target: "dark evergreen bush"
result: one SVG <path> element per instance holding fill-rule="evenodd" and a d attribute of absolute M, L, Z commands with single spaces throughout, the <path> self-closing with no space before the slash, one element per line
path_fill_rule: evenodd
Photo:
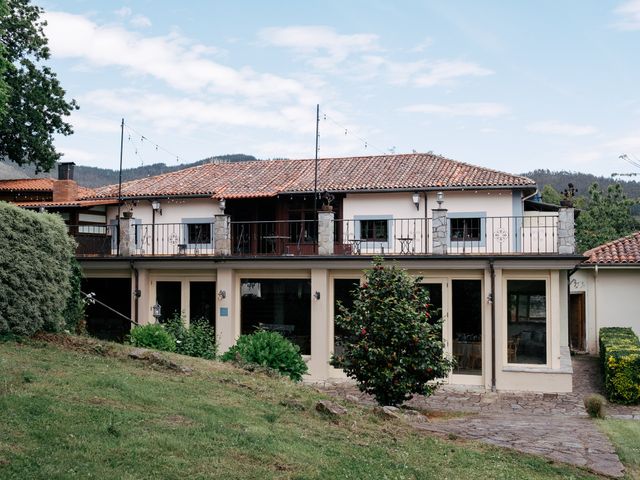
<path fill-rule="evenodd" d="M 214 330 L 206 320 L 199 319 L 191 322 L 188 329 L 180 315 L 176 315 L 165 324 L 167 331 L 172 334 L 176 341 L 176 352 L 180 354 L 208 359 L 215 359 L 217 352 L 217 344 Z"/>
<path fill-rule="evenodd" d="M 277 332 L 267 331 L 259 331 L 253 334 L 240 336 L 235 345 L 222 355 L 222 360 L 235 362 L 241 365 L 257 365 L 278 371 L 280 374 L 288 376 L 295 381 L 300 381 L 308 369 L 306 364 L 300 353 L 299 348 Z"/>
<path fill-rule="evenodd" d="M 58 215 L 37 213 L 24 210 L 4 202 L 0 202 L 0 283 L 0 334 L 30 335 L 41 329 L 52 331 L 61 330 L 65 324 L 63 313 L 70 295 L 70 263 L 74 255 L 74 242 L 67 233 L 64 223 Z"/>
<path fill-rule="evenodd" d="M 438 380 L 446 377 L 452 367 L 452 361 L 445 356 L 442 334 L 442 320 L 430 303 L 428 294 L 420 285 L 420 278 L 413 278 L 403 269 L 384 266 L 381 258 L 375 258 L 372 269 L 366 271 L 366 281 L 355 291 L 353 307 L 349 310 L 342 308 L 336 318 L 336 324 L 347 332 L 343 354 L 332 359 L 331 364 L 343 369 L 346 374 L 357 381 L 360 390 L 374 396 L 380 405 L 398 405 L 411 398 L 413 394 L 429 395 L 435 390 Z"/>
<path fill-rule="evenodd" d="M 71 287 L 70 295 L 67 301 L 63 316 L 65 320 L 65 327 L 70 332 L 80 334 L 85 333 L 85 302 L 81 290 L 82 271 L 80 265 L 75 258 L 72 258 L 71 265 L 70 287 Z"/>

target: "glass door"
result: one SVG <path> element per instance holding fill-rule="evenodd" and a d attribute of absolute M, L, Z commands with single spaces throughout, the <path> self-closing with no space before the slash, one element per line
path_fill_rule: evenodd
<path fill-rule="evenodd" d="M 452 310 L 450 331 L 451 339 L 451 352 L 457 363 L 452 372 L 455 383 L 469 383 L 473 384 L 482 382 L 483 351 L 482 318 L 482 281 L 478 279 L 459 279 L 451 281 L 451 310 Z"/>

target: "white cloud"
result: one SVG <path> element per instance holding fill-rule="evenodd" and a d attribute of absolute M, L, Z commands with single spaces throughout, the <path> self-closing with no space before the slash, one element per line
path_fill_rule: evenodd
<path fill-rule="evenodd" d="M 119 17 L 124 18 L 129 16 L 132 15 L 132 9 L 128 7 L 124 6 L 119 9 L 114 11 L 115 14 Z"/>
<path fill-rule="evenodd" d="M 206 132 L 208 128 L 225 126 L 238 127 L 265 128 L 296 133 L 311 133 L 316 126 L 309 120 L 312 116 L 309 110 L 297 105 L 284 105 L 277 107 L 260 108 L 254 105 L 226 100 L 207 100 L 202 97 L 195 98 L 179 97 L 135 90 L 94 90 L 80 97 L 79 102 L 91 109 L 106 112 L 111 112 L 115 115 L 122 114 L 139 122 L 150 125 L 156 130 L 164 132 L 178 130 L 183 132 L 199 130 Z"/>
<path fill-rule="evenodd" d="M 535 133 L 569 136 L 577 136 L 592 135 L 597 133 L 597 128 L 589 125 L 580 125 L 567 123 L 563 123 L 555 121 L 542 121 L 540 122 L 532 123 L 525 128 L 529 131 Z"/>
<path fill-rule="evenodd" d="M 130 73 L 150 76 L 163 81 L 175 89 L 191 92 L 205 89 L 211 93 L 241 96 L 261 101 L 276 100 L 287 100 L 316 104 L 317 98 L 298 81 L 269 73 L 258 73 L 247 67 L 238 70 L 213 61 L 205 56 L 211 52 L 211 47 L 196 43 L 178 33 L 171 33 L 165 36 L 144 36 L 117 26 L 98 25 L 85 17 L 61 12 L 50 12 L 46 14 L 47 23 L 46 32 L 53 55 L 59 58 L 75 58 L 99 67 L 119 67 Z"/>
<path fill-rule="evenodd" d="M 449 85 L 462 78 L 471 76 L 475 77 L 493 75 L 493 71 L 470 62 L 455 60 L 441 60 L 431 61 L 421 60 L 410 62 L 395 62 L 378 55 L 367 55 L 362 57 L 362 65 L 357 66 L 358 74 L 364 77 L 372 77 L 381 73 L 386 76 L 389 83 L 397 85 L 411 85 L 417 87 L 431 87 L 441 85 Z"/>
<path fill-rule="evenodd" d="M 613 12 L 620 18 L 618 22 L 614 24 L 614 27 L 620 30 L 640 30 L 640 0 L 630 0 L 618 6 Z"/>
<path fill-rule="evenodd" d="M 152 23 L 150 19 L 148 17 L 138 14 L 136 14 L 131 18 L 130 23 L 133 26 L 139 28 L 146 28 L 151 27 Z"/>
<path fill-rule="evenodd" d="M 70 147 L 58 146 L 57 149 L 59 152 L 63 154 L 63 160 L 66 162 L 87 163 L 91 162 L 96 159 L 96 155 L 94 153 L 84 150 Z"/>
<path fill-rule="evenodd" d="M 478 102 L 474 103 L 433 104 L 420 104 L 412 105 L 402 108 L 401 111 L 408 112 L 419 113 L 436 114 L 454 117 L 468 116 L 473 117 L 496 117 L 508 114 L 510 111 L 508 107 L 500 103 L 484 102 Z"/>
<path fill-rule="evenodd" d="M 623 154 L 625 153 L 640 156 L 640 131 L 635 133 L 634 133 L 617 138 L 610 141 L 605 144 L 607 148 L 611 149 L 611 151 L 619 154 Z"/>
<path fill-rule="evenodd" d="M 318 68 L 332 68 L 345 60 L 352 54 L 379 50 L 377 35 L 368 33 L 360 34 L 339 34 L 333 28 L 326 26 L 291 26 L 287 27 L 273 27 L 264 29 L 259 32 L 259 37 L 264 44 L 291 49 L 307 58 L 309 62 Z"/>

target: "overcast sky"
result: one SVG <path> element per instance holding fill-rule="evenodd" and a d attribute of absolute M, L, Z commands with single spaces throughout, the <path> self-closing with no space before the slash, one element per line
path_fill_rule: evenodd
<path fill-rule="evenodd" d="M 640 160 L 640 0 L 620 1 L 593 0 L 509 2 L 497 1 L 295 1 L 131 1 L 127 2 L 35 0 L 46 9 L 52 63 L 70 97 L 76 98 L 82 108 L 70 118 L 76 134 L 56 140 L 66 159 L 80 164 L 116 168 L 118 164 L 120 118 L 134 129 L 126 132 L 124 167 L 161 162 L 172 164 L 228 153 L 244 153 L 262 157 L 313 158 L 316 107 L 320 103 L 320 153 L 321 157 L 433 151 L 453 159 L 516 173 L 539 168 L 574 170 L 603 174 L 634 171 L 634 167 L 617 157 L 623 153 Z"/>

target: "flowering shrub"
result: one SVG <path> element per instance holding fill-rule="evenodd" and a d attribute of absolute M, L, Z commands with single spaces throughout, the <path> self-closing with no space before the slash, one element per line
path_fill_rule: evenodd
<path fill-rule="evenodd" d="M 149 325 L 138 326 L 132 329 L 129 338 L 129 342 L 136 347 L 151 348 L 163 351 L 174 352 L 176 347 L 176 339 L 165 329 L 163 325 L 157 324 L 147 324 Z"/>
<path fill-rule="evenodd" d="M 430 303 L 428 292 L 420 286 L 420 278 L 412 278 L 402 269 L 384 266 L 382 258 L 375 258 L 371 269 L 366 271 L 366 281 L 354 293 L 354 304 L 350 310 L 341 307 L 335 321 L 337 325 L 348 332 L 344 347 L 344 353 L 331 359 L 332 365 L 343 369 L 348 376 L 356 379 L 360 390 L 374 396 L 380 405 L 398 405 L 411 398 L 414 394 L 431 395 L 437 386 L 437 380 L 446 377 L 453 365 L 452 360 L 445 356 L 442 335 L 442 320 Z"/>
<path fill-rule="evenodd" d="M 253 334 L 240 336 L 235 345 L 228 350 L 222 357 L 222 361 L 232 361 L 244 365 L 258 365 L 278 371 L 280 374 L 288 376 L 295 381 L 300 381 L 308 369 L 299 351 L 299 347 L 290 342 L 277 332 L 267 331 L 259 331 Z"/>

